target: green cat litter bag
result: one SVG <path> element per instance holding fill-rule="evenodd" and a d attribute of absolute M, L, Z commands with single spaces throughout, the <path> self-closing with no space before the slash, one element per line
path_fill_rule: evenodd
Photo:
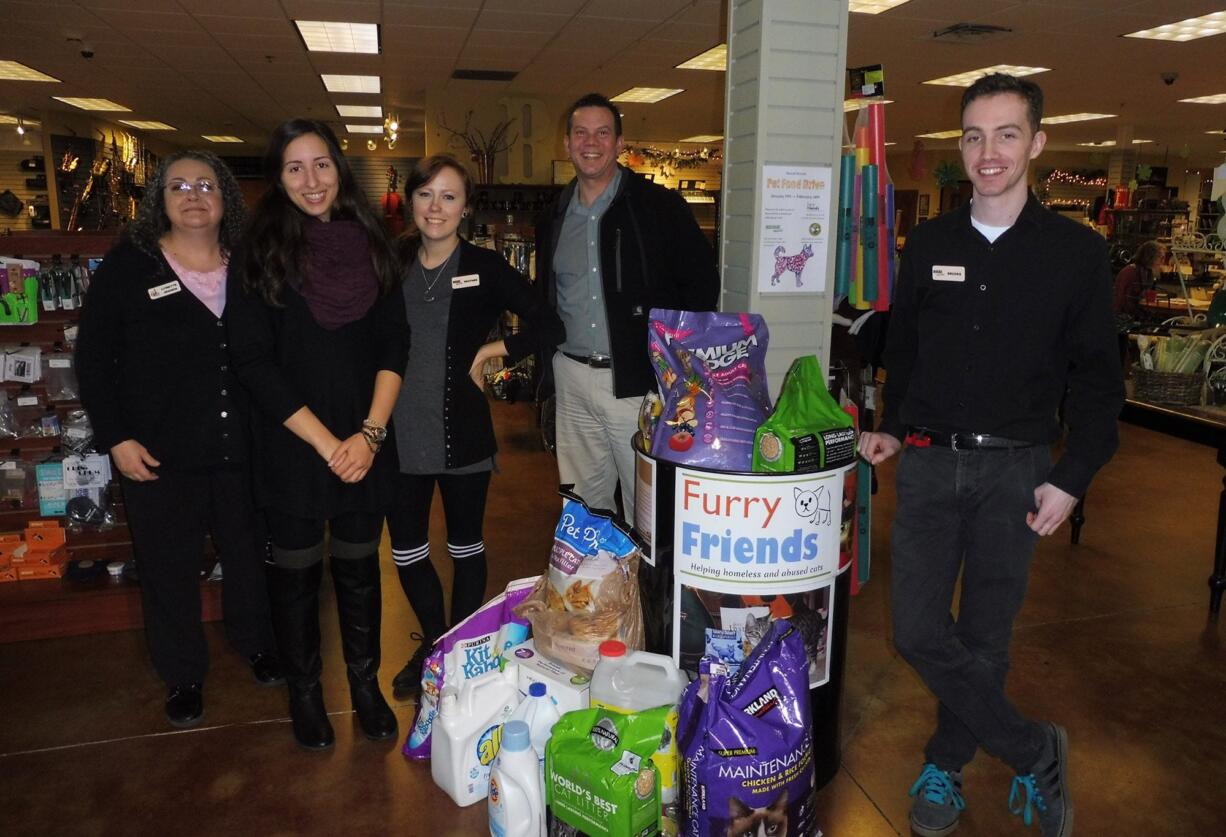
<path fill-rule="evenodd" d="M 752 468 L 754 472 L 785 473 L 804 473 L 842 466 L 852 461 L 856 454 L 856 440 L 851 417 L 836 402 L 826 388 L 824 372 L 817 357 L 811 355 L 797 358 L 790 367 L 774 410 L 769 417 L 755 432 Z"/>
<path fill-rule="evenodd" d="M 552 823 L 550 834 L 577 834 L 581 837 L 650 837 L 660 833 L 660 779 L 651 759 L 665 733 L 665 719 L 673 707 L 663 706 L 637 713 L 623 714 L 603 709 L 590 709 L 567 712 L 554 726 L 546 750 L 545 796 Z"/>

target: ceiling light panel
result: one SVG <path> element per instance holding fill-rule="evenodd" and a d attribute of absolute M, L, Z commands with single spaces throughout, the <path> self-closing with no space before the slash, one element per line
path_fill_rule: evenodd
<path fill-rule="evenodd" d="M 1183 42 L 1211 36 L 1226 32 L 1226 9 L 1205 15 L 1126 34 L 1125 37 Z"/>
<path fill-rule="evenodd" d="M 679 140 L 679 142 L 698 143 L 710 143 L 720 141 L 723 139 L 723 135 L 696 135 Z"/>
<path fill-rule="evenodd" d="M 356 93 L 377 94 L 381 93 L 381 81 L 379 76 L 331 74 L 321 74 L 321 78 L 327 90 L 333 93 Z"/>
<path fill-rule="evenodd" d="M 130 120 L 117 120 L 122 124 L 135 128 L 143 130 L 178 130 L 172 126 L 162 122 L 158 121 Z"/>
<path fill-rule="evenodd" d="M 346 118 L 374 118 L 383 119 L 383 114 L 381 106 L 377 105 L 366 106 L 366 105 L 338 105 L 336 107 L 339 116 Z"/>
<path fill-rule="evenodd" d="M 7 80 L 60 83 L 60 80 L 45 74 L 18 62 L 10 60 L 0 60 L 0 80 Z"/>
<path fill-rule="evenodd" d="M 683 89 L 644 87 L 633 87 L 616 96 L 612 97 L 612 101 L 617 102 L 640 103 L 656 103 L 684 91 Z"/>
<path fill-rule="evenodd" d="M 894 100 L 881 99 L 877 98 L 871 98 L 867 99 L 850 99 L 844 100 L 843 109 L 845 112 L 856 111 L 874 103 L 885 104 L 893 103 Z"/>
<path fill-rule="evenodd" d="M 347 124 L 345 126 L 347 132 L 354 134 L 381 134 L 385 131 L 381 125 Z"/>
<path fill-rule="evenodd" d="M 65 97 L 52 97 L 52 98 L 82 110 L 112 112 L 130 112 L 130 108 L 118 104 L 107 99 L 97 98 Z"/>
<path fill-rule="evenodd" d="M 1080 146 L 1100 148 L 1107 147 L 1113 147 L 1118 143 L 1114 140 L 1105 140 L 1096 142 L 1081 142 L 1076 144 Z M 1155 141 L 1147 139 L 1135 139 L 1131 141 L 1133 145 L 1150 144 Z"/>
<path fill-rule="evenodd" d="M 915 135 L 919 138 L 942 139 L 958 138 L 962 136 L 963 131 L 960 128 L 955 130 L 951 130 Z"/>
<path fill-rule="evenodd" d="M 908 0 L 849 0 L 849 12 L 875 15 L 889 10 L 908 2 Z"/>
<path fill-rule="evenodd" d="M 230 135 L 202 135 L 202 138 L 210 142 L 217 143 L 243 143 L 243 139 Z"/>
<path fill-rule="evenodd" d="M 1089 113 L 1075 113 L 1042 118 L 1041 123 L 1049 125 L 1054 124 L 1063 124 L 1109 118 L 1117 116 L 1113 114 Z"/>
<path fill-rule="evenodd" d="M 322 52 L 379 54 L 379 29 L 378 24 L 341 22 L 309 21 L 294 20 L 295 24 L 309 51 Z"/>
<path fill-rule="evenodd" d="M 676 66 L 677 69 L 685 69 L 719 71 L 725 71 L 727 66 L 727 43 L 722 43 Z"/>
<path fill-rule="evenodd" d="M 1214 104 L 1226 104 L 1226 93 L 1221 93 L 1193 98 L 1181 99 L 1178 101 L 1189 103 Z"/>
<path fill-rule="evenodd" d="M 1050 68 L 1002 64 L 992 66 L 929 80 L 923 82 L 924 84 L 963 87 L 968 87 L 983 76 L 997 73 L 1001 73 L 1021 77 L 1050 71 Z"/>
<path fill-rule="evenodd" d="M 39 120 L 7 114 L 0 114 L 0 124 L 11 124 L 15 125 L 21 123 L 26 129 L 32 129 L 41 127 L 41 123 Z"/>

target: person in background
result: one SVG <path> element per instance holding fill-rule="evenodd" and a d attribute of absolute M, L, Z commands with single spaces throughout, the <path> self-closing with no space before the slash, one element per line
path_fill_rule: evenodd
<path fill-rule="evenodd" d="M 643 395 L 657 385 L 647 352 L 648 319 L 651 308 L 711 311 L 718 305 L 720 282 L 713 252 L 681 194 L 652 182 L 617 163 L 623 145 L 621 116 L 614 103 L 594 92 L 579 99 L 569 109 L 564 143 L 577 174 L 546 212 L 537 229 L 537 265 L 542 291 L 565 325 L 566 338 L 551 361 L 556 393 L 556 434 L 560 483 L 571 486 L 590 507 L 614 509 L 618 481 L 625 519 L 633 523 L 634 457 L 631 444 Z"/>
<path fill-rule="evenodd" d="M 460 238 L 459 225 L 468 214 L 473 185 L 466 168 L 450 155 L 435 155 L 419 161 L 405 184 L 413 221 L 410 234 L 401 240 L 405 277 L 402 291 L 412 343 L 393 417 L 400 471 L 388 526 L 400 583 L 420 622 L 424 637 L 408 663 L 393 681 L 394 694 L 401 699 L 419 691 L 424 659 L 448 625 L 440 582 L 429 556 L 429 518 L 436 484 L 439 488 L 446 520 L 448 549 L 454 568 L 449 624 L 456 624 L 476 610 L 484 600 L 487 571 L 482 526 L 496 448 L 495 437 L 484 386 L 483 369 L 488 360 L 506 357 L 512 364 L 544 348 L 551 350 L 564 338 L 561 322 L 522 276 L 497 253 L 477 247 Z M 486 342 L 505 310 L 518 315 L 518 329 L 500 340 Z"/>
<path fill-rule="evenodd" d="M 395 450 L 382 450 L 405 364 L 407 335 L 394 253 L 376 213 L 361 190 L 330 128 L 317 121 L 293 118 L 274 130 L 263 161 L 268 188 L 255 210 L 248 234 L 243 282 L 231 288 L 230 350 L 235 370 L 256 404 L 256 497 L 265 511 L 271 540 L 273 620 L 288 677 L 293 736 L 304 749 L 325 749 L 335 742 L 321 690 L 319 594 L 325 552 L 330 552 L 342 646 L 353 705 L 363 733 L 372 740 L 392 739 L 398 725 L 379 688 L 381 603 L 378 549 L 395 476 Z"/>
<path fill-rule="evenodd" d="M 173 727 L 191 727 L 204 717 L 202 685 L 209 667 L 209 654 L 201 620 L 200 576 L 206 535 L 211 535 L 224 570 L 223 608 L 227 640 L 248 661 L 257 683 L 268 686 L 284 683 L 274 649 L 262 553 L 250 484 L 247 424 L 248 400 L 229 367 L 223 328 L 228 317 L 226 291 L 232 277 L 231 260 L 241 236 L 245 213 L 239 187 L 225 164 L 211 152 L 182 151 L 167 157 L 147 186 L 137 214 L 95 274 L 81 318 L 76 355 L 82 402 L 89 414 L 99 450 L 109 451 L 119 475 L 139 573 L 144 625 L 154 667 L 169 689 L 164 712 Z"/>
<path fill-rule="evenodd" d="M 928 742 L 920 776 L 912 787 L 911 828 L 925 837 L 952 833 L 965 806 L 961 772 L 980 747 L 1015 769 L 1008 806 L 1029 825 L 1037 818 L 1043 837 L 1070 837 L 1074 813 L 1068 779 L 1068 736 L 1061 726 L 1024 717 L 1004 693 L 1013 623 L 1026 595 L 1030 563 L 1039 537 L 1050 535 L 1065 521 L 1092 478 L 1118 448 L 1117 418 L 1123 403 L 1122 373 L 1116 355 L 1106 243 L 1095 231 L 1043 208 L 1026 185 L 1029 163 L 1043 151 L 1042 90 L 1028 79 L 991 73 L 968 87 L 962 98 L 961 159 L 974 191 L 972 201 L 913 230 L 903 255 L 886 348 L 885 407 L 879 431 L 862 434 L 858 450 L 872 465 L 902 451 L 896 470 L 897 502 L 891 549 L 891 606 L 895 646 L 939 699 L 936 730 Z M 1068 437 L 1058 462 L 1052 465 L 1050 447 L 1061 435 L 1057 415 L 1062 402 Z M 960 575 L 961 589 L 957 619 L 950 612 Z"/>
<path fill-rule="evenodd" d="M 1131 261 L 1119 271 L 1114 281 L 1113 307 L 1119 321 L 1125 318 L 1130 322 L 1137 320 L 1142 311 L 1141 302 L 1145 291 L 1157 277 L 1166 258 L 1166 250 L 1163 245 L 1153 239 L 1139 245 Z"/>

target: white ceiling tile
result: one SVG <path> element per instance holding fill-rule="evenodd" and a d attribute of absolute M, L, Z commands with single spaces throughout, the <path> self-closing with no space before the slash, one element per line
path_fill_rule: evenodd
<path fill-rule="evenodd" d="M 470 27 L 478 15 L 480 4 L 479 0 L 472 5 L 457 3 L 442 4 L 434 6 L 404 5 L 389 3 L 384 6 L 382 23 L 386 26 Z"/>

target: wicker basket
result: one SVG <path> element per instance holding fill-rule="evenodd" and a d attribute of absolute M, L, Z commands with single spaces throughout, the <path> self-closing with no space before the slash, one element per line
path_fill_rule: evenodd
<path fill-rule="evenodd" d="M 1196 405 L 1200 403 L 1204 378 L 1202 374 L 1185 374 L 1147 370 L 1135 364 L 1132 369 L 1135 398 L 1157 404 L 1180 405 Z"/>

